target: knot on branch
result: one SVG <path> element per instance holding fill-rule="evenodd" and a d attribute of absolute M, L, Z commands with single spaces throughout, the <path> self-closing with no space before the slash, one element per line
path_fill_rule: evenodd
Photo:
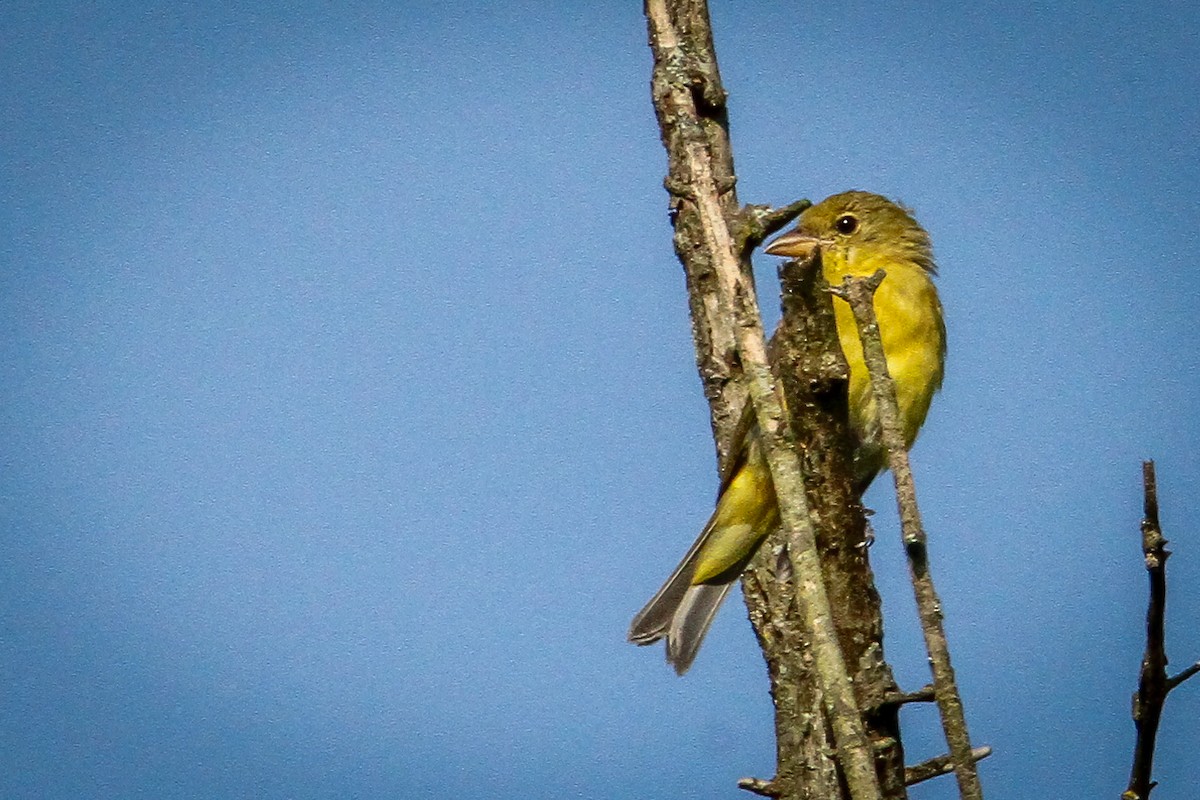
<path fill-rule="evenodd" d="M 680 74 L 690 90 L 698 111 L 710 116 L 723 116 L 727 105 L 728 94 L 722 86 L 717 64 L 702 53 L 695 53 L 685 47 L 681 47 Z"/>
<path fill-rule="evenodd" d="M 687 89 L 698 114 L 719 118 L 723 125 L 728 96 L 721 83 L 719 71 L 715 62 L 697 53 L 684 42 L 671 46 L 659 42 L 655 52 L 661 58 L 656 67 L 655 79 L 661 79 L 659 91 L 668 91 L 671 86 Z"/>

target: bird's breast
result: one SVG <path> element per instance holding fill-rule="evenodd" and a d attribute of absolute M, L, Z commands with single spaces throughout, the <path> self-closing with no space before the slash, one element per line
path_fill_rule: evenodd
<path fill-rule="evenodd" d="M 941 308 L 936 291 L 928 274 L 917 266 L 901 267 L 893 265 L 875 294 L 874 306 L 890 375 L 895 383 L 901 424 L 907 447 L 911 446 L 927 414 L 932 397 L 942 383 L 945 342 Z M 877 414 L 856 324 L 848 302 L 834 297 L 835 315 L 840 342 L 850 369 L 849 396 L 851 423 L 861 441 L 872 438 L 877 425 Z"/>

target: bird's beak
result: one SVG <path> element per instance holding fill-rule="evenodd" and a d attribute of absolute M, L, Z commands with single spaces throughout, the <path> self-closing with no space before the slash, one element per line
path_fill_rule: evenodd
<path fill-rule="evenodd" d="M 811 259 L 821 244 L 822 240 L 802 233 L 796 229 L 780 236 L 766 246 L 765 251 L 769 255 L 783 256 L 801 260 Z"/>

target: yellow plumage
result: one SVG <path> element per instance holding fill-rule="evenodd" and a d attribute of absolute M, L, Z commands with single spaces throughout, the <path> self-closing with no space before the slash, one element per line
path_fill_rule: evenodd
<path fill-rule="evenodd" d="M 888 274 L 875 294 L 875 309 L 889 370 L 894 380 L 906 447 L 913 443 L 929 409 L 932 396 L 941 387 L 945 354 L 945 333 L 940 302 L 932 278 L 936 273 L 929 237 L 907 210 L 878 195 L 854 191 L 832 196 L 803 212 L 795 229 L 772 242 L 766 252 L 786 256 L 807 256 L 819 247 L 824 275 L 831 285 L 840 284 L 846 275 L 867 276 L 882 268 Z M 713 515 L 670 578 L 633 620 L 628 637 L 640 645 L 667 638 L 667 658 L 680 675 L 689 668 L 719 606 L 762 540 L 779 522 L 774 488 L 753 424 L 743 424 L 735 463 L 729 468 Z M 846 301 L 833 298 L 838 337 L 849 366 L 849 404 L 851 428 L 856 438 L 853 469 L 861 492 L 885 465 L 885 452 L 879 440 L 879 422 L 854 318 Z"/>

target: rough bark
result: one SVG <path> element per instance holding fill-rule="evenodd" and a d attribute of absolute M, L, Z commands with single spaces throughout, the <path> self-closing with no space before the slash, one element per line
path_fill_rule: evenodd
<path fill-rule="evenodd" d="M 817 263 L 786 262 L 782 268 L 783 322 L 772 343 L 773 354 L 792 412 L 792 421 L 801 456 L 811 519 L 814 525 L 824 581 L 834 613 L 835 628 L 874 752 L 882 797 L 905 798 L 904 763 L 898 723 L 898 688 L 883 655 L 883 626 L 880 601 L 868 559 L 868 533 L 863 510 L 852 485 L 846 387 L 847 371 L 835 333 L 830 297 Z M 767 540 L 742 581 L 747 607 L 766 658 L 776 710 L 777 771 L 771 787 L 781 797 L 841 797 L 843 790 L 824 725 L 819 682 L 815 680 L 807 633 L 792 603 L 792 585 L 777 555 L 784 545 L 777 533 Z"/>

